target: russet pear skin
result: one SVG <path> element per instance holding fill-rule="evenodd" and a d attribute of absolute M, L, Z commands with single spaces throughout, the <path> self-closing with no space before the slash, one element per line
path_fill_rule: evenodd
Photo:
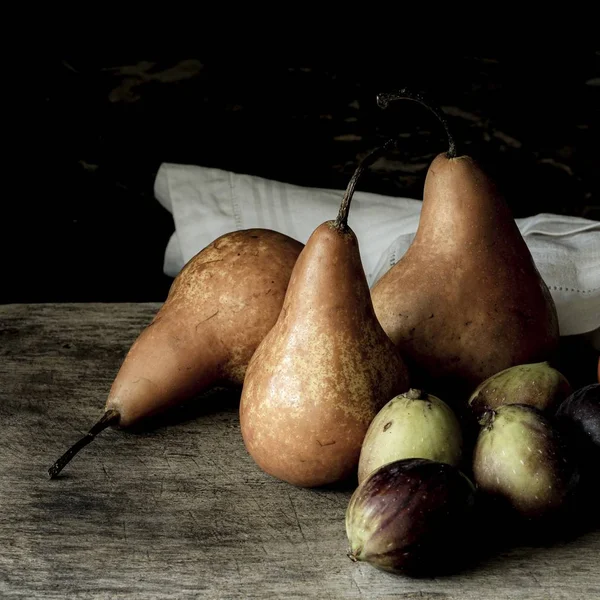
<path fill-rule="evenodd" d="M 69 448 L 47 471 L 51 479 L 56 478 L 71 460 L 102 431 L 108 427 L 129 428 L 176 405 L 192 400 L 201 393 L 219 385 L 238 387 L 242 385 L 247 365 L 257 346 L 274 324 L 279 314 L 293 267 L 304 245 L 289 237 L 271 230 L 257 228 L 232 232 L 222 235 L 190 259 L 175 279 L 165 302 L 149 325 L 142 331 L 129 350 L 112 384 L 103 415 L 84 436 Z"/>
<path fill-rule="evenodd" d="M 127 427 L 148 416 L 155 414 L 184 401 L 217 384 L 230 384 L 241 387 L 248 362 L 258 345 L 274 324 L 280 311 L 291 272 L 303 245 L 287 236 L 267 229 L 249 229 L 226 234 L 218 238 L 189 261 L 173 282 L 167 299 L 149 326 L 145 328 L 130 349 L 113 383 L 105 408 L 119 412 L 118 427 Z"/>
<path fill-rule="evenodd" d="M 514 365 L 544 361 L 553 357 L 558 345 L 559 331 L 555 305 L 505 202 L 492 182 L 469 155 L 452 158 L 440 153 L 434 160 L 427 173 L 419 227 L 413 242 L 404 256 L 372 288 L 372 298 L 375 312 L 383 328 L 400 350 L 408 365 L 413 384 L 447 397 L 451 395 L 465 401 L 478 384 L 496 373 Z"/>
<path fill-rule="evenodd" d="M 340 232 L 331 221 L 319 226 L 308 241 L 293 270 L 281 313 L 275 325 L 258 347 L 248 366 L 240 404 L 241 431 L 247 450 L 259 466 L 270 475 L 298 486 L 311 487 L 335 483 L 351 475 L 357 466 L 362 442 L 370 422 L 384 404 L 396 395 L 408 389 L 408 377 L 405 365 L 397 349 L 385 334 L 375 317 L 355 235 L 350 229 Z"/>

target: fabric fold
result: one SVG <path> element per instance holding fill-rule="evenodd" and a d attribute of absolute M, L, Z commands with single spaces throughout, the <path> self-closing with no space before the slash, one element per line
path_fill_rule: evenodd
<path fill-rule="evenodd" d="M 303 187 L 249 175 L 198 166 L 163 163 L 157 173 L 154 189 L 157 200 L 173 215 L 175 230 L 165 250 L 164 272 L 174 277 L 195 254 L 219 236 L 231 231 L 257 227 L 271 229 L 285 234 L 305 243 L 318 224 L 336 217 L 344 190 Z M 577 217 L 543 213 L 515 220 L 555 301 L 559 317 L 561 335 L 576 335 L 593 332 L 597 339 L 600 326 L 600 222 Z M 370 287 L 403 256 L 413 239 L 418 226 L 421 207 L 421 200 L 387 196 L 357 191 L 354 196 L 349 223 L 359 239 L 361 257 Z"/>

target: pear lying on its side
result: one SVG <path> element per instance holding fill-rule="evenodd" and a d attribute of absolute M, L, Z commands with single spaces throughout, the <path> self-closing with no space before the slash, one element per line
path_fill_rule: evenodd
<path fill-rule="evenodd" d="M 119 413 L 119 427 L 127 427 L 139 420 L 187 400 L 214 385 L 242 386 L 247 366 L 256 348 L 274 324 L 279 314 L 293 267 L 303 247 L 301 243 L 278 232 L 261 228 L 228 233 L 218 238 L 189 261 L 173 282 L 167 299 L 149 326 L 142 332 L 129 351 L 113 383 L 106 404 L 106 410 L 114 409 Z"/>
<path fill-rule="evenodd" d="M 258 345 L 275 323 L 281 308 L 293 266 L 303 247 L 301 243 L 281 233 L 264 229 L 247 229 L 222 235 L 190 259 L 172 283 L 167 299 L 148 326 L 142 331 L 129 350 L 113 382 L 106 402 L 104 414 L 87 435 L 66 451 L 49 470 L 50 477 L 56 477 L 68 462 L 101 431 L 109 426 L 126 429 L 136 425 L 143 420 L 191 399 L 215 386 L 241 386 L 248 363 Z"/>

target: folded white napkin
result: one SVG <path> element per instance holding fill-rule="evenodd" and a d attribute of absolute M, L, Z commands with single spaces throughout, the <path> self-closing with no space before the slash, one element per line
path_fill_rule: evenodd
<path fill-rule="evenodd" d="M 302 187 L 258 177 L 198 166 L 163 163 L 155 178 L 155 196 L 173 216 L 176 228 L 166 248 L 164 267 L 165 274 L 175 276 L 189 259 L 220 235 L 231 231 L 257 227 L 271 229 L 288 235 L 304 243 L 319 224 L 336 217 L 343 191 Z M 575 335 L 593 332 L 595 347 L 600 340 L 600 222 L 551 214 L 539 214 L 516 222 L 555 301 L 559 318 L 561 335 Z M 354 196 L 349 221 L 359 240 L 361 256 L 369 285 L 373 285 L 407 250 L 417 229 L 422 201 L 412 199 L 386 196 L 357 191 Z"/>

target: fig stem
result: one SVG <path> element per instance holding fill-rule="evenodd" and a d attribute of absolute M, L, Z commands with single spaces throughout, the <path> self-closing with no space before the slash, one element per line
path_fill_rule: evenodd
<path fill-rule="evenodd" d="M 400 90 L 386 93 L 382 93 L 377 96 L 377 105 L 383 109 L 387 108 L 390 103 L 399 100 L 411 100 L 420 104 L 433 113 L 444 128 L 448 141 L 449 147 L 446 156 L 449 158 L 456 158 L 457 154 L 457 148 L 456 143 L 450 131 L 447 121 L 441 108 L 429 99 L 425 99 L 423 95 L 413 91 L 404 88 Z"/>
<path fill-rule="evenodd" d="M 48 471 L 50 479 L 56 478 L 66 465 L 76 456 L 79 451 L 91 442 L 101 432 L 117 421 L 121 415 L 115 410 L 110 409 L 106 411 L 99 420 L 88 432 L 88 433 L 75 443 L 52 465 Z"/>
<path fill-rule="evenodd" d="M 347 223 L 351 201 L 358 181 L 365 170 L 397 143 L 396 139 L 390 139 L 380 147 L 375 148 L 361 160 L 349 182 L 343 197 L 338 215 L 333 226 L 340 231 L 347 231 L 348 227 Z"/>
<path fill-rule="evenodd" d="M 363 548 L 364 547 L 360 545 L 356 548 L 350 547 L 350 548 L 347 553 L 347 555 L 353 562 L 357 562 L 361 560 L 361 555 Z"/>
<path fill-rule="evenodd" d="M 414 400 L 422 399 L 423 392 L 420 389 L 412 388 L 405 394 L 406 398 Z"/>
<path fill-rule="evenodd" d="M 487 409 L 479 419 L 479 423 L 483 429 L 491 430 L 496 416 L 496 412 L 491 409 Z"/>

